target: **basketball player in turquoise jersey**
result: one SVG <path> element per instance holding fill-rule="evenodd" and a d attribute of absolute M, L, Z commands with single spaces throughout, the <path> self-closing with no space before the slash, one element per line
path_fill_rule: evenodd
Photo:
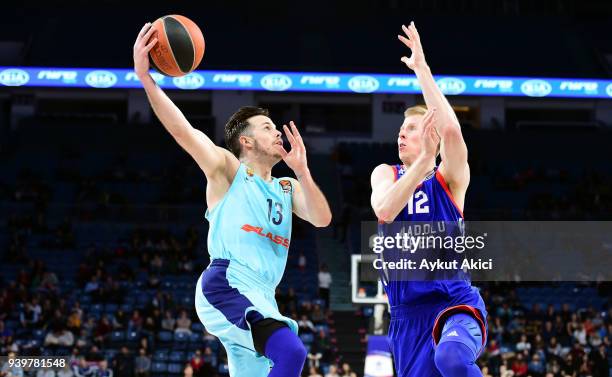
<path fill-rule="evenodd" d="M 326 199 L 310 175 L 303 141 L 294 123 L 282 127 L 292 147 L 288 153 L 283 146 L 282 135 L 268 116 L 268 111 L 255 107 L 242 107 L 230 118 L 225 127 L 225 138 L 229 150 L 217 146 L 203 133 L 192 127 L 179 110 L 156 84 L 149 74 L 148 52 L 156 42 L 155 38 L 147 43 L 153 34 L 148 23 L 142 28 L 134 47 L 135 71 L 142 83 L 154 112 L 179 145 L 193 157 L 207 177 L 206 197 L 207 205 L 206 217 L 209 222 L 208 247 L 211 263 L 198 280 L 195 295 L 195 305 L 198 316 L 208 331 L 219 338 L 227 351 L 230 377 L 299 377 L 305 361 L 306 351 L 297 334 L 297 323 L 279 313 L 274 297 L 275 289 L 281 279 L 286 263 L 291 234 L 292 212 L 317 227 L 325 227 L 331 222 L 331 213 Z M 292 169 L 298 179 L 271 177 L 271 168 L 282 159 Z"/>
<path fill-rule="evenodd" d="M 412 55 L 401 59 L 417 76 L 428 109 L 418 106 L 407 109 L 398 137 L 398 149 L 401 165 L 380 164 L 371 175 L 372 192 L 371 204 L 379 220 L 379 230 L 383 232 L 393 227 L 393 221 L 432 222 L 447 222 L 456 229 L 462 229 L 464 200 L 470 177 L 466 147 L 457 117 L 436 83 L 426 63 L 418 32 L 412 22 L 409 27 L 402 26 L 406 36 L 398 35 L 399 39 L 412 50 Z M 469 277 L 457 271 L 458 279 L 442 279 L 431 281 L 412 281 L 408 279 L 386 279 L 384 286 L 389 300 L 391 316 L 389 335 L 397 372 L 399 377 L 474 377 L 482 375 L 475 361 L 486 344 L 486 308 L 477 288 L 471 286 Z M 442 160 L 439 166 L 435 166 L 438 150 Z"/>

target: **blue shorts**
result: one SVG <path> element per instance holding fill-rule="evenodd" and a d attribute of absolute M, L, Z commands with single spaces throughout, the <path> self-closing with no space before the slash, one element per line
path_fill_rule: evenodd
<path fill-rule="evenodd" d="M 195 295 L 195 306 L 198 317 L 208 332 L 219 338 L 226 350 L 228 356 L 229 372 L 232 377 L 263 377 L 268 375 L 271 365 L 271 361 L 256 351 L 251 330 L 251 325 L 265 318 L 269 318 L 286 323 L 291 330 L 297 334 L 298 327 L 295 321 L 280 314 L 274 296 L 274 287 L 270 287 L 257 277 L 255 273 L 246 267 L 234 262 L 223 259 L 215 259 L 202 274 L 197 282 Z"/>
<path fill-rule="evenodd" d="M 451 306 L 447 303 L 431 303 L 420 305 L 399 305 L 391 308 L 391 320 L 389 330 L 389 338 L 398 377 L 442 377 L 434 363 L 435 349 L 441 337 L 447 319 L 458 313 L 466 313 L 474 316 L 481 325 L 481 337 L 475 338 L 470 347 L 476 359 L 482 351 L 486 342 L 486 312 L 482 299 L 478 297 L 480 305 L 473 306 L 463 305 Z"/>

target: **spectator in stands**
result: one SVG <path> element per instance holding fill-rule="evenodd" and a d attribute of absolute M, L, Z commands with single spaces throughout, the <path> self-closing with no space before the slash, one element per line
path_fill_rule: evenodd
<path fill-rule="evenodd" d="M 194 375 L 193 367 L 189 364 L 186 364 L 186 365 L 183 371 L 183 376 L 186 377 L 193 377 Z"/>
<path fill-rule="evenodd" d="M 318 369 L 318 368 L 312 366 L 309 368 L 309 372 L 308 377 L 323 377 L 320 373 Z"/>
<path fill-rule="evenodd" d="M 587 333 L 584 324 L 579 324 L 581 325 L 577 325 L 573 332 L 573 336 L 576 342 L 578 342 L 580 345 L 585 346 L 587 345 Z"/>
<path fill-rule="evenodd" d="M 128 322 L 128 326 L 127 329 L 129 332 L 134 331 L 139 331 L 142 329 L 143 323 L 143 319 L 138 309 L 135 309 L 133 312 L 131 317 Z"/>
<path fill-rule="evenodd" d="M 593 349 L 590 354 L 593 366 L 593 377 L 607 377 L 609 373 L 610 369 L 609 358 L 606 349 L 606 345 L 600 345 L 597 349 Z"/>
<path fill-rule="evenodd" d="M 74 377 L 74 375 L 68 364 L 66 364 L 63 368 L 57 371 L 56 376 L 57 377 Z"/>
<path fill-rule="evenodd" d="M 96 345 L 93 345 L 90 349 L 86 356 L 86 360 L 89 362 L 98 362 L 103 361 L 104 357 L 102 353 Z"/>
<path fill-rule="evenodd" d="M 532 357 L 532 359 L 528 366 L 529 373 L 530 372 L 533 376 L 534 377 L 541 377 L 544 375 L 545 371 L 545 367 L 544 362 L 541 358 L 539 354 L 535 353 Z"/>
<path fill-rule="evenodd" d="M 528 335 L 523 334 L 522 336 L 521 334 L 520 340 L 516 345 L 515 347 L 516 351 L 521 352 L 525 350 L 529 351 L 530 349 L 531 351 L 531 343 L 528 341 L 527 336 Z"/>
<path fill-rule="evenodd" d="M 139 356 L 135 359 L 134 363 L 135 369 L 135 377 L 148 377 L 150 373 L 151 365 L 151 359 L 147 355 L 145 349 L 141 348 L 139 351 Z"/>
<path fill-rule="evenodd" d="M 20 366 L 16 366 L 16 364 L 10 365 L 9 364 L 7 360 L 2 366 L 0 370 L 0 376 L 15 377 L 23 377 L 24 375 L 24 370 Z M 16 354 L 12 352 L 8 354 L 8 358 L 15 358 Z"/>
<path fill-rule="evenodd" d="M 330 300 L 330 287 L 332 283 L 332 277 L 330 273 L 326 264 L 322 264 L 319 271 L 318 275 L 318 279 L 319 297 L 324 300 L 326 308 L 329 308 Z"/>
<path fill-rule="evenodd" d="M 20 312 L 20 321 L 22 326 L 27 329 L 31 329 L 35 328 L 39 324 L 40 318 L 42 314 L 42 309 L 36 297 L 35 297 L 30 301 L 25 304 Z"/>
<path fill-rule="evenodd" d="M 516 358 L 512 365 L 512 369 L 514 373 L 517 377 L 520 377 L 527 376 L 528 370 L 528 366 L 526 362 L 525 361 L 523 353 L 521 352 L 516 355 Z"/>
<path fill-rule="evenodd" d="M 304 334 L 304 333 L 308 334 L 312 334 L 315 332 L 315 328 L 313 322 L 308 319 L 307 315 L 302 315 L 299 321 L 298 320 L 299 332 L 300 334 Z"/>
<path fill-rule="evenodd" d="M 337 365 L 330 365 L 328 372 L 328 373 L 325 374 L 325 377 L 342 377 L 338 374 L 338 370 L 336 366 Z"/>
<path fill-rule="evenodd" d="M 173 318 L 172 313 L 169 309 L 165 311 L 165 316 L 161 323 L 161 328 L 168 331 L 174 331 L 175 325 L 176 325 L 176 321 L 174 317 Z"/>
<path fill-rule="evenodd" d="M 203 357 L 200 350 L 196 350 L 191 360 L 190 359 L 190 364 L 193 370 L 194 377 L 205 377 L 211 375 L 214 371 L 214 370 L 211 364 L 206 362 Z"/>
<path fill-rule="evenodd" d="M 100 284 L 98 280 L 97 276 L 93 275 L 89 280 L 87 283 L 84 288 L 84 292 L 87 294 L 92 294 L 100 289 Z"/>
<path fill-rule="evenodd" d="M 76 334 L 80 333 L 80 329 L 82 324 L 82 311 L 78 310 L 77 308 L 73 308 L 69 317 L 68 316 L 67 325 L 68 329 L 72 331 L 72 332 Z"/>
<path fill-rule="evenodd" d="M 352 370 L 349 364 L 347 363 L 343 363 L 342 366 L 342 368 L 340 372 L 341 377 L 357 377 L 356 373 L 352 371 Z"/>
<path fill-rule="evenodd" d="M 559 358 L 561 357 L 562 349 L 561 345 L 558 342 L 556 337 L 552 337 L 548 345 L 547 350 L 548 355 L 553 357 L 554 358 Z"/>
<path fill-rule="evenodd" d="M 108 363 L 107 360 L 102 360 L 99 362 L 99 366 L 95 374 L 95 377 L 113 377 L 113 371 L 112 369 L 108 367 Z M 130 376 L 131 374 L 131 369 L 130 371 Z M 118 376 L 122 376 L 124 375 L 120 375 Z"/>
<path fill-rule="evenodd" d="M 301 273 L 304 273 L 306 268 L 307 260 L 304 254 L 300 251 L 298 258 L 298 267 Z"/>
<path fill-rule="evenodd" d="M 53 329 L 49 332 L 47 334 L 44 341 L 44 345 L 52 350 L 57 350 L 58 347 L 71 347 L 74 343 L 74 335 L 68 330 L 62 327 L 58 324 L 56 324 Z"/>
<path fill-rule="evenodd" d="M 321 305 L 315 304 L 317 305 L 314 305 L 313 309 L 310 315 L 310 319 L 312 320 L 313 324 L 318 325 L 323 324 L 326 322 L 326 318 L 320 306 Z"/>
<path fill-rule="evenodd" d="M 309 368 L 318 368 L 320 364 L 320 359 L 321 359 L 323 355 L 316 342 L 314 342 L 311 346 L 307 355 L 308 364 Z"/>
<path fill-rule="evenodd" d="M 207 363 L 210 366 L 212 370 L 216 369 L 216 368 L 218 364 L 217 357 L 213 352 L 211 348 L 207 346 L 204 351 L 203 359 L 206 367 Z"/>
<path fill-rule="evenodd" d="M 188 316 L 186 310 L 181 310 L 180 313 L 179 317 L 176 322 L 176 326 L 175 333 L 183 332 L 186 333 L 191 334 L 190 325 L 191 327 L 191 320 Z"/>
<path fill-rule="evenodd" d="M 49 271 L 45 271 L 39 285 L 39 289 L 44 292 L 49 292 L 56 293 L 58 289 L 59 279 L 58 281 L 57 275 L 53 272 Z"/>
<path fill-rule="evenodd" d="M 286 310 L 290 312 L 298 310 L 297 309 L 297 304 L 298 300 L 293 287 L 289 287 L 288 290 L 287 294 L 285 297 L 285 304 Z"/>
<path fill-rule="evenodd" d="M 112 326 L 109 321 L 107 317 L 108 316 L 103 316 L 98 323 L 98 324 L 95 329 L 93 338 L 95 342 L 99 343 L 103 343 L 108 337 L 109 335 L 112 331 Z"/>
<path fill-rule="evenodd" d="M 4 321 L 0 320 L 0 355 L 3 355 L 7 353 L 7 349 L 10 344 L 12 344 L 13 340 L 13 334 L 12 330 L 6 328 L 5 325 Z"/>
<path fill-rule="evenodd" d="M 95 369 L 90 366 L 87 361 L 85 357 L 80 357 L 77 364 L 75 364 L 72 368 L 75 377 L 90 377 L 94 376 L 95 370 Z"/>
<path fill-rule="evenodd" d="M 113 361 L 113 371 L 119 376 L 124 377 L 129 377 L 133 376 L 134 368 L 134 358 L 131 354 L 127 346 L 122 346 L 119 353 Z"/>
<path fill-rule="evenodd" d="M 74 345 L 79 348 L 82 349 L 86 349 L 90 347 L 91 345 L 91 338 L 87 333 L 86 329 L 81 329 L 79 334 L 75 340 L 75 341 Z"/>
<path fill-rule="evenodd" d="M 493 377 L 490 373 L 488 367 L 484 366 L 484 368 L 483 366 L 481 370 L 482 374 L 482 377 Z"/>

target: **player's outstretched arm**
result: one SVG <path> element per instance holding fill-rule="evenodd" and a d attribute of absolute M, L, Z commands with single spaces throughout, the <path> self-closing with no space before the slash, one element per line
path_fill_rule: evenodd
<path fill-rule="evenodd" d="M 431 168 L 436 156 L 438 146 L 440 141 L 434 127 L 437 110 L 431 107 L 422 119 L 423 124 L 421 138 L 421 152 L 417 158 L 406 170 L 400 179 L 396 181 L 394 171 L 392 167 L 386 164 L 382 164 L 376 167 L 371 175 L 371 184 L 372 188 L 371 205 L 378 219 L 385 222 L 392 222 L 406 205 L 423 178 Z"/>
<path fill-rule="evenodd" d="M 469 169 L 467 161 L 467 148 L 462 135 L 459 122 L 451 106 L 437 85 L 426 61 L 418 32 L 413 21 L 408 27 L 401 25 L 405 35 L 398 35 L 398 39 L 411 49 L 411 57 L 402 56 L 401 61 L 414 71 L 421 87 L 426 104 L 428 108 L 434 107 L 438 109 L 436 129 L 441 138 L 441 146 L 440 150 L 442 159 L 440 171 L 445 178 L 454 194 L 463 196 L 469 182 Z"/>
<path fill-rule="evenodd" d="M 149 52 L 157 42 L 157 37 L 152 38 L 154 30 L 149 22 L 142 27 L 134 46 L 134 69 L 142 84 L 155 114 L 166 129 L 183 149 L 188 152 L 201 168 L 209 180 L 214 179 L 220 175 L 232 178 L 240 162 L 228 151 L 215 145 L 213 141 L 202 132 L 193 127 L 178 108 L 155 82 L 149 73 L 150 68 L 149 57 Z"/>
<path fill-rule="evenodd" d="M 293 211 L 299 217 L 309 222 L 316 227 L 325 227 L 330 224 L 332 217 L 331 211 L 328 203 L 324 195 L 315 182 L 311 175 L 307 164 L 306 151 L 302 138 L 294 122 L 290 122 L 290 128 L 286 125 L 282 126 L 291 146 L 291 150 L 288 153 L 281 144 L 275 147 L 287 165 L 293 170 L 298 180 L 290 178 L 294 188 L 293 193 Z"/>

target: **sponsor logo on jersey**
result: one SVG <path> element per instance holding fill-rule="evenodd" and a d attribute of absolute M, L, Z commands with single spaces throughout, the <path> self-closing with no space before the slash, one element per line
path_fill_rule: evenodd
<path fill-rule="evenodd" d="M 358 75 L 360 76 L 355 76 L 350 79 L 348 83 L 348 87 L 354 92 L 361 93 L 370 93 L 376 91 L 380 85 L 378 80 L 371 76 L 363 75 Z"/>
<path fill-rule="evenodd" d="M 85 82 L 90 86 L 96 88 L 108 88 L 114 86 L 117 82 L 117 76 L 113 73 L 109 71 L 103 70 L 95 70 L 87 74 L 85 78 Z"/>
<path fill-rule="evenodd" d="M 532 97 L 542 97 L 546 96 L 552 92 L 552 85 L 548 82 L 544 80 L 536 79 L 531 80 L 527 80 L 521 84 L 521 91 L 526 95 Z"/>
<path fill-rule="evenodd" d="M 292 189 L 292 184 L 290 180 L 280 180 L 279 183 L 284 193 L 291 193 Z"/>
<path fill-rule="evenodd" d="M 272 91 L 284 91 L 288 89 L 292 86 L 292 81 L 290 77 L 284 74 L 268 74 L 261 78 L 260 83 L 263 88 Z"/>
<path fill-rule="evenodd" d="M 289 249 L 290 239 L 286 238 L 280 235 L 275 235 L 270 232 L 264 232 L 263 227 L 254 226 L 249 224 L 244 224 L 240 229 L 248 233 L 252 232 L 260 236 L 268 239 L 272 242 L 279 245 Z"/>
<path fill-rule="evenodd" d="M 177 87 L 182 89 L 191 90 L 199 88 L 204 85 L 205 81 L 204 77 L 198 73 L 193 72 L 181 77 L 177 77 L 173 78 L 173 84 Z"/>
<path fill-rule="evenodd" d="M 450 77 L 446 77 L 448 78 L 443 78 L 437 81 L 437 84 L 443 93 L 449 95 L 457 95 L 463 93 L 466 89 L 466 83 L 462 80 L 456 78 Z"/>
<path fill-rule="evenodd" d="M 29 82 L 30 78 L 29 74 L 25 71 L 20 69 L 6 69 L 0 72 L 0 84 L 7 86 L 20 86 L 24 85 Z"/>

